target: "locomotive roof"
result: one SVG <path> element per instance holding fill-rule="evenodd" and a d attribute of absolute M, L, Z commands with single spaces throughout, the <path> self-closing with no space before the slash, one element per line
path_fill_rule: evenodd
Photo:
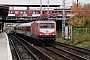
<path fill-rule="evenodd" d="M 32 22 L 28 23 L 19 24 L 18 27 L 23 26 L 31 26 Z"/>
<path fill-rule="evenodd" d="M 17 25 L 17 27 L 24 26 L 31 26 L 32 23 L 55 23 L 55 21 L 33 21 L 35 22 L 25 23 L 24 23 Z"/>
<path fill-rule="evenodd" d="M 36 21 L 36 23 L 55 23 L 55 21 Z"/>

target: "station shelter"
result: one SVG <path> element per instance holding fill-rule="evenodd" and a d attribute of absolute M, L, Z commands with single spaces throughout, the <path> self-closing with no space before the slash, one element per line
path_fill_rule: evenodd
<path fill-rule="evenodd" d="M 8 14 L 9 7 L 6 6 L 0 5 L 0 32 L 3 32 L 4 20 L 6 20 L 6 18 Z"/>

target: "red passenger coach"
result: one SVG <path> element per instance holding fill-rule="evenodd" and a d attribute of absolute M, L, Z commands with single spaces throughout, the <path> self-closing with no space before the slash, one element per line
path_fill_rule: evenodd
<path fill-rule="evenodd" d="M 31 37 L 33 41 L 37 42 L 42 44 L 42 43 L 46 44 L 50 44 L 54 42 L 55 42 L 56 36 L 56 22 L 54 21 L 35 21 L 31 23 L 22 24 L 15 27 L 17 28 L 16 31 L 18 33 L 23 34 L 30 37 L 30 39 Z M 20 28 L 20 29 L 19 30 L 19 28 Z"/>

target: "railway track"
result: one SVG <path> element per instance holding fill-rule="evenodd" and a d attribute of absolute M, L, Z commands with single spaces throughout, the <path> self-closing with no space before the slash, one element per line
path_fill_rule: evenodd
<path fill-rule="evenodd" d="M 31 44 L 25 40 L 19 37 L 16 37 L 20 40 L 22 40 L 24 46 L 25 45 L 28 49 L 29 50 L 39 59 L 42 60 L 90 60 L 90 51 L 86 49 L 83 49 L 82 51 L 82 49 L 78 47 L 74 47 L 74 46 L 62 43 L 54 43 L 53 45 L 49 46 L 35 46 L 37 45 L 32 46 L 32 44 Z"/>
<path fill-rule="evenodd" d="M 69 51 L 65 50 L 59 47 L 59 48 L 55 47 L 54 46 L 42 47 L 42 46 L 39 46 L 37 47 L 39 49 L 46 53 L 46 54 L 50 55 L 51 57 L 54 58 L 55 60 L 60 60 L 61 59 L 61 60 L 89 60 L 89 58 L 86 58 L 81 56 L 82 55 L 74 54 L 74 53 L 68 50 Z M 52 55 L 54 55 L 52 56 Z M 58 57 L 56 58 L 56 57 Z M 51 54 L 51 55 L 50 54 Z M 53 57 L 54 56 L 54 57 Z"/>
<path fill-rule="evenodd" d="M 17 38 L 14 36 L 13 37 L 14 40 L 15 38 L 14 42 L 17 42 L 16 40 L 17 40 L 18 40 L 18 43 L 15 43 L 14 47 L 16 44 L 17 48 L 15 48 L 16 50 L 17 55 L 19 60 L 25 59 L 25 58 L 28 59 L 26 58 L 27 56 L 21 56 L 19 50 L 21 47 L 21 45 L 20 46 L 18 49 L 18 45 L 19 45 L 19 42 L 20 44 L 22 44 L 26 50 L 22 49 L 20 50 L 24 50 L 24 51 L 28 50 L 30 54 L 29 55 L 29 56 L 33 56 L 35 58 L 30 59 L 32 58 L 27 58 L 29 59 L 28 60 L 32 59 L 30 60 L 34 59 L 32 60 L 53 60 L 53 59 L 44 53 L 40 50 L 33 46 L 28 42 L 23 39 L 18 37 L 19 38 Z M 22 58 L 20 57 L 24 57 Z M 20 41 L 20 40 L 21 40 L 22 41 Z M 18 52 L 17 53 L 17 51 L 18 51 Z M 23 51 L 23 53 L 24 53 L 24 52 Z"/>
<path fill-rule="evenodd" d="M 84 57 L 88 59 L 90 59 L 90 50 L 83 48 L 78 47 L 71 45 L 63 43 L 57 42 L 56 42 L 54 46 L 53 44 L 54 47 L 66 50 L 72 52 L 74 54 Z"/>
<path fill-rule="evenodd" d="M 72 45 L 59 42 L 55 42 L 56 45 L 60 45 L 65 47 L 69 47 L 68 48 L 76 50 L 87 54 L 90 54 L 90 50 L 88 49 L 83 48 L 75 46 Z"/>
<path fill-rule="evenodd" d="M 9 44 L 11 49 L 12 57 L 13 60 L 18 60 L 17 56 L 18 57 L 17 55 L 14 47 L 15 47 L 9 34 L 8 33 Z"/>
<path fill-rule="evenodd" d="M 16 56 L 18 60 L 37 60 L 37 58 L 33 56 L 32 55 L 30 51 L 25 47 L 26 46 L 22 44 L 19 40 L 15 39 L 15 37 L 14 37 L 10 35 L 9 34 L 9 39 L 15 50 Z"/>
<path fill-rule="evenodd" d="M 48 47 L 50 48 L 46 48 L 48 49 L 55 52 L 56 53 L 61 54 L 66 56 L 71 60 L 89 60 L 87 58 L 83 57 L 80 55 L 75 54 L 71 52 L 64 49 L 59 48 L 55 47 Z"/>

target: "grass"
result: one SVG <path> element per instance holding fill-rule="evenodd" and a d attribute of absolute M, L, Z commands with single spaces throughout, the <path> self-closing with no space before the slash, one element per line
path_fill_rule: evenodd
<path fill-rule="evenodd" d="M 66 40 L 61 38 L 57 38 L 56 41 L 57 42 L 69 43 L 71 42 L 71 40 L 67 40 L 66 38 Z"/>
<path fill-rule="evenodd" d="M 12 46 L 9 47 L 11 48 L 9 49 L 14 50 L 14 47 Z"/>
<path fill-rule="evenodd" d="M 86 41 L 80 44 L 77 44 L 77 46 L 85 48 L 89 48 L 90 50 L 90 41 Z"/>
<path fill-rule="evenodd" d="M 79 47 L 88 48 L 90 49 L 90 34 L 85 27 L 85 29 L 81 29 L 81 27 L 79 31 L 79 28 L 76 32 L 74 31 L 72 38 L 72 40 L 64 39 L 62 37 L 62 32 L 61 31 L 57 31 L 56 37 L 57 39 L 56 40 L 57 42 L 61 42 L 71 44 Z"/>

